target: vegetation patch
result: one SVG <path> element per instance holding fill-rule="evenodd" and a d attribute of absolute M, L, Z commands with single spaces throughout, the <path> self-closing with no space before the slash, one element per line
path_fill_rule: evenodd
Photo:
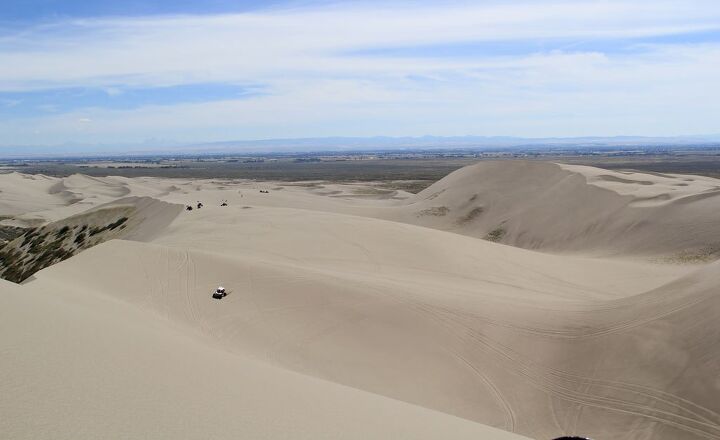
<path fill-rule="evenodd" d="M 26 228 L 12 226 L 8 226 L 0 225 L 0 245 L 7 242 L 11 241 L 20 236 L 26 232 Z"/>
<path fill-rule="evenodd" d="M 441 206 L 437 207 L 432 207 L 421 210 L 418 214 L 420 216 L 444 216 L 448 214 L 450 210 L 450 209 L 445 206 Z"/>
<path fill-rule="evenodd" d="M 129 218 L 125 216 L 111 218 L 108 223 L 94 226 L 80 222 L 83 218 L 75 218 L 75 224 L 66 224 L 62 226 L 47 225 L 42 227 L 25 229 L 10 241 L 0 245 L 0 278 L 19 283 L 41 270 L 49 266 L 64 260 L 89 247 L 117 236 L 119 231 L 125 229 Z M 93 235 L 98 237 L 90 240 Z M 98 215 L 94 212 L 91 216 Z"/>
<path fill-rule="evenodd" d="M 74 240 L 74 243 L 77 245 L 82 246 L 87 237 L 87 235 L 84 231 L 82 232 L 77 234 Z"/>
<path fill-rule="evenodd" d="M 478 217 L 484 212 L 484 208 L 482 207 L 475 207 L 463 216 L 458 219 L 457 223 L 462 225 L 470 222 L 474 220 Z"/>
<path fill-rule="evenodd" d="M 128 217 L 122 217 L 117 220 L 107 225 L 106 228 L 113 230 L 123 224 L 128 220 Z"/>
<path fill-rule="evenodd" d="M 488 233 L 484 238 L 485 240 L 493 242 L 499 242 L 506 235 L 506 231 L 504 227 L 503 226 L 499 226 Z"/>
<path fill-rule="evenodd" d="M 687 250 L 682 251 L 676 254 L 658 259 L 657 262 L 663 263 L 680 264 L 698 264 L 711 262 L 720 259 L 720 243 L 715 243 L 699 249 Z"/>

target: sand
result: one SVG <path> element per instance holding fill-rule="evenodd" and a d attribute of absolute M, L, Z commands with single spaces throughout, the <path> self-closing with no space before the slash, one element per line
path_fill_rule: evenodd
<path fill-rule="evenodd" d="M 380 214 L 385 218 L 441 229 L 481 238 L 496 230 L 502 230 L 501 242 L 524 248 L 563 253 L 599 256 L 656 256 L 670 257 L 680 254 L 701 256 L 707 253 L 720 251 L 720 222 L 717 215 L 720 204 L 720 181 L 707 177 L 658 174 L 624 173 L 583 166 L 572 166 L 549 163 L 518 161 L 499 162 L 485 161 L 457 171 L 421 192 L 409 205 Z M 427 215 L 428 209 L 447 208 L 447 215 Z"/>
<path fill-rule="evenodd" d="M 667 259 L 677 254 L 693 256 L 720 237 L 713 194 L 720 181 L 692 176 L 617 173 L 593 168 L 529 162 L 484 162 L 459 170 L 419 194 L 379 191 L 373 185 L 297 184 L 270 182 L 69 177 L 26 187 L 25 203 L 8 212 L 49 222 L 71 212 L 128 197 L 152 197 L 168 204 L 152 204 L 157 221 L 143 221 L 142 233 L 108 241 L 43 270 L 23 285 L 0 283 L 2 380 L 0 431 L 12 438 L 180 437 L 311 438 L 552 438 L 573 433 L 599 439 L 720 439 L 720 326 L 720 267 L 709 250 L 703 258 Z M 46 205 L 49 187 L 62 187 L 81 199 L 70 204 Z M 214 301 L 209 294 L 220 283 L 230 290 L 226 298 Z M 188 204 L 199 200 L 205 208 L 182 212 L 170 204 Z M 25 177 L 15 174 L 0 177 L 12 181 Z"/>
<path fill-rule="evenodd" d="M 47 291 L 40 288 L 26 289 L 3 282 L 0 303 L 0 350 L 2 354 L 2 396 L 0 400 L 0 432 L 3 438 L 14 439 L 180 438 L 357 439 L 377 438 L 424 439 L 449 438 L 516 440 L 520 437 L 461 419 L 276 368 L 219 349 L 209 342 L 176 328 L 137 308 L 95 293 L 73 288 Z"/>

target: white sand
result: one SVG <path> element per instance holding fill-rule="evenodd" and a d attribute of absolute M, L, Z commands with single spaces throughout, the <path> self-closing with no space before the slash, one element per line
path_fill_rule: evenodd
<path fill-rule="evenodd" d="M 486 425 L 542 440 L 569 433 L 601 439 L 720 439 L 720 325 L 720 264 L 654 264 L 651 259 L 698 248 L 720 234 L 720 222 L 712 222 L 714 198 L 705 196 L 719 180 L 683 176 L 627 175 L 619 182 L 610 171 L 525 162 L 489 162 L 462 169 L 416 196 L 403 193 L 356 196 L 363 185 L 311 187 L 276 183 L 72 177 L 56 180 L 90 207 L 127 195 L 153 197 L 172 203 L 205 202 L 205 208 L 179 214 L 171 224 L 148 222 L 134 241 L 112 240 L 42 271 L 23 286 L 0 284 L 2 386 L 0 397 L 0 430 L 13 438 L 181 437 L 286 438 L 519 438 L 491 430 Z M 42 207 L 45 187 L 28 186 L 25 197 L 33 201 L 16 209 L 50 221 L 77 206 Z M 557 253 L 544 253 L 478 240 L 502 222 L 507 231 L 502 241 Z M 685 182 L 678 195 L 647 202 L 668 189 L 668 178 Z M 209 295 L 219 283 L 231 292 L 219 302 Z M 153 205 L 158 217 L 172 215 L 159 205 Z M 469 219 L 466 214 L 479 206 L 483 211 Z M 684 236 L 667 232 L 688 227 Z"/>

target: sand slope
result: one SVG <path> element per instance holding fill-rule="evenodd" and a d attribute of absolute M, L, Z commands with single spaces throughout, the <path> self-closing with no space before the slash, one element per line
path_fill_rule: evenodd
<path fill-rule="evenodd" d="M 177 420 L 206 420 L 186 433 L 191 438 L 210 428 L 218 436 L 316 437 L 403 438 L 504 438 L 475 422 L 543 440 L 574 433 L 599 439 L 720 439 L 720 326 L 720 265 L 694 257 L 716 239 L 714 180 L 687 176 L 624 174 L 589 168 L 522 162 L 487 162 L 459 170 L 417 195 L 380 193 L 360 185 L 300 185 L 265 182 L 106 178 L 95 184 L 77 177 L 65 183 L 88 207 L 111 201 L 117 184 L 129 191 L 124 196 L 150 196 L 173 204 L 206 203 L 202 210 L 182 211 L 163 221 L 164 209 L 147 217 L 146 234 L 105 242 L 42 271 L 23 287 L 0 285 L 9 317 L 3 324 L 23 331 L 2 333 L 3 356 L 13 360 L 10 377 L 43 377 L 41 382 L 6 386 L 12 393 L 0 402 L 13 416 L 6 430 L 30 437 L 39 430 L 23 416 L 42 389 L 53 389 L 51 403 L 70 395 L 90 425 L 86 438 L 101 432 L 87 414 L 111 414 L 112 432 L 178 434 Z M 658 264 L 650 260 L 685 252 L 696 265 Z M 47 375 L 43 359 L 58 359 L 63 380 Z M 39 412 L 50 425 L 60 418 L 48 404 Z M 220 283 L 231 291 L 221 302 L 209 296 Z M 387 405 L 397 411 L 399 426 L 381 418 Z M 518 248 L 480 239 L 501 226 L 505 233 L 490 237 Z M 75 207 L 76 203 L 43 213 L 47 220 Z M 125 426 L 130 417 L 142 417 L 136 428 Z M 318 413 L 303 396 L 317 396 Z M 235 406 L 252 417 L 235 420 Z M 222 409 L 207 409 L 220 398 Z M 142 402 L 143 413 L 127 402 Z M 27 189 L 27 197 L 47 187 Z M 31 365 L 36 375 L 21 374 Z M 11 350 L 30 345 L 38 350 Z M 216 368 L 222 375 L 204 374 Z"/>
<path fill-rule="evenodd" d="M 131 185 L 128 180 L 120 177 L 106 177 L 102 178 L 79 175 L 74 175 L 63 178 L 57 178 L 40 175 L 26 175 L 18 173 L 0 174 L 0 218 L 4 223 L 25 226 L 31 226 L 59 220 L 81 213 L 91 208 L 115 201 L 119 198 L 129 195 L 138 196 L 159 196 L 167 193 L 162 184 L 155 183 L 154 179 L 148 178 L 153 183 L 152 187 L 146 186 L 139 180 Z M 13 217 L 12 221 L 2 217 Z"/>
<path fill-rule="evenodd" d="M 108 240 L 118 238 L 141 240 L 153 237 L 173 220 L 183 208 L 181 205 L 166 203 L 150 197 L 126 197 L 109 202 L 72 216 L 34 228 L 21 228 L 15 238 L 0 247 L 0 277 L 13 282 L 22 282 L 38 271 L 91 247 Z"/>
<path fill-rule="evenodd" d="M 655 438 L 712 438 L 720 433 L 717 403 L 718 388 L 704 382 L 718 364 L 715 332 L 689 336 L 677 330 L 694 322 L 692 307 L 704 310 L 709 320 L 718 314 L 711 291 L 697 286 L 718 286 L 712 268 L 675 280 L 679 274 L 666 266 L 544 255 L 430 229 L 360 217 L 276 208 L 257 208 L 249 215 L 218 208 L 204 211 L 205 218 L 182 216 L 151 244 L 111 241 L 42 272 L 30 285 L 43 289 L 64 285 L 103 293 L 153 311 L 159 316 L 215 339 L 221 346 L 280 366 L 538 438 L 549 438 L 566 433 L 581 433 L 599 438 L 638 438 L 638 431 Z M 218 282 L 230 287 L 230 296 L 219 302 L 209 297 Z M 695 374 L 685 375 L 689 365 L 699 369 Z"/>
<path fill-rule="evenodd" d="M 605 255 L 609 254 L 671 256 L 682 253 L 689 258 L 720 252 L 720 183 L 717 179 L 695 176 L 666 175 L 616 172 L 589 167 L 559 165 L 545 162 L 511 161 L 500 162 L 484 161 L 455 172 L 421 192 L 409 206 L 384 214 L 388 218 L 484 238 L 493 231 L 500 231 L 498 241 L 526 248 L 553 251 L 569 251 Z"/>
<path fill-rule="evenodd" d="M 64 206 L 71 202 L 67 195 L 58 193 L 53 189 L 58 184 L 58 179 L 40 175 L 26 175 L 14 172 L 0 175 L 0 216 L 16 216 L 32 212 L 46 210 Z"/>
<path fill-rule="evenodd" d="M 3 438 L 24 439 L 162 438 L 174 439 L 220 438 L 325 439 L 348 438 L 428 439 L 445 438 L 490 439 L 522 439 L 516 436 L 456 418 L 274 368 L 215 348 L 211 344 L 157 321 L 157 317 L 103 296 L 77 289 L 54 288 L 51 292 L 18 286 L 2 281 L 0 285 L 0 351 L 2 355 L 0 411 L 0 432 Z"/>

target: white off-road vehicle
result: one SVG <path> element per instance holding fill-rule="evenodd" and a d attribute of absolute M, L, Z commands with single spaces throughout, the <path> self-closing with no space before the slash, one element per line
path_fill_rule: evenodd
<path fill-rule="evenodd" d="M 212 295 L 213 298 L 216 299 L 221 299 L 227 295 L 226 289 L 224 287 L 220 286 L 219 286 Z"/>

